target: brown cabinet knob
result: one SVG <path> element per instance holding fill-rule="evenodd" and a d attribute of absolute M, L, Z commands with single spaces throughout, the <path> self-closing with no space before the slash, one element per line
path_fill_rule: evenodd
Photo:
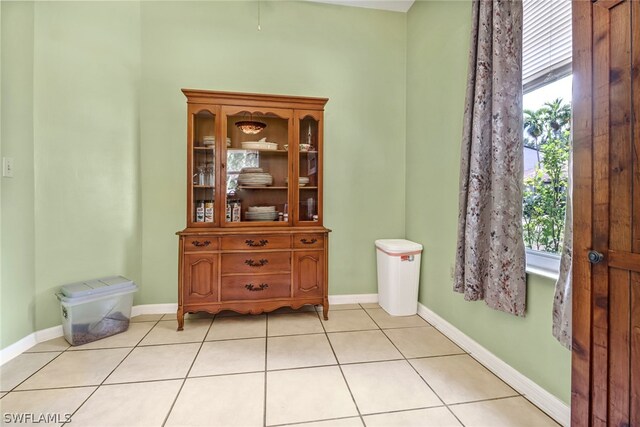
<path fill-rule="evenodd" d="M 315 238 L 310 239 L 312 240 L 306 240 L 308 239 L 304 238 L 299 241 L 303 244 L 313 244 L 317 242 L 317 239 Z"/>
<path fill-rule="evenodd" d="M 205 247 L 210 245 L 211 243 L 211 241 L 207 240 L 203 242 L 201 242 L 196 240 L 192 242 L 193 245 L 197 247 Z"/>

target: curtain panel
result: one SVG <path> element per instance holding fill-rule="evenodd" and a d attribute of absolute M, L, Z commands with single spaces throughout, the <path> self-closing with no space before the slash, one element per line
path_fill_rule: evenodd
<path fill-rule="evenodd" d="M 572 349 L 572 254 L 573 243 L 572 198 L 573 155 L 571 155 L 569 160 L 566 210 L 565 217 L 564 234 L 560 267 L 559 276 L 555 286 L 553 309 L 553 321 L 552 332 L 558 341 L 568 349 Z"/>
<path fill-rule="evenodd" d="M 523 141 L 522 86 L 522 0 L 474 0 L 472 7 L 472 28 L 461 156 L 458 238 L 454 284 L 454 290 L 463 294 L 466 300 L 484 300 L 489 307 L 524 317 L 526 300 L 525 253 L 522 231 Z"/>

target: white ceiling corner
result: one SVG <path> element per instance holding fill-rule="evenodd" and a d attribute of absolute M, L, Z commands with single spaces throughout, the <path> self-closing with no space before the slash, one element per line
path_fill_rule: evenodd
<path fill-rule="evenodd" d="M 367 8 L 400 12 L 406 13 L 414 3 L 414 0 L 307 0 L 309 1 L 332 4 L 346 6 Z"/>

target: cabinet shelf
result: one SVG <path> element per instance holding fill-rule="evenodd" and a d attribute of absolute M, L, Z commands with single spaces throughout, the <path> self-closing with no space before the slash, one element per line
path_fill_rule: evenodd
<path fill-rule="evenodd" d="M 284 154 L 288 153 L 288 150 L 279 150 L 259 149 L 253 149 L 233 148 L 227 148 L 227 152 L 237 152 L 250 151 L 264 153 Z"/>
<path fill-rule="evenodd" d="M 200 185 L 193 185 L 193 188 L 196 189 L 196 188 L 201 189 L 215 189 L 215 187 L 214 186 Z"/>
<path fill-rule="evenodd" d="M 289 188 L 285 186 L 272 186 L 268 187 L 250 186 L 238 186 L 237 188 L 241 190 L 286 190 Z"/>
<path fill-rule="evenodd" d="M 302 187 L 300 187 L 298 188 L 302 191 L 303 190 L 316 190 L 319 188 L 316 186 L 306 186 Z"/>
<path fill-rule="evenodd" d="M 215 148 L 214 146 L 195 146 L 197 147 L 193 147 L 194 151 L 208 151 L 212 152 L 216 149 Z"/>

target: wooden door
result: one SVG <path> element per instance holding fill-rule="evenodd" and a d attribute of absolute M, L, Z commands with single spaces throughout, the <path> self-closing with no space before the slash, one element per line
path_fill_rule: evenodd
<path fill-rule="evenodd" d="M 324 264 L 324 251 L 298 251 L 294 253 L 294 281 L 293 285 L 294 293 L 294 297 L 302 298 L 307 297 L 316 297 L 323 296 L 325 267 Z"/>
<path fill-rule="evenodd" d="M 573 0 L 574 26 L 574 195 L 573 340 L 572 379 L 572 426 L 640 426 L 640 90 L 640 2 L 636 0 Z"/>

